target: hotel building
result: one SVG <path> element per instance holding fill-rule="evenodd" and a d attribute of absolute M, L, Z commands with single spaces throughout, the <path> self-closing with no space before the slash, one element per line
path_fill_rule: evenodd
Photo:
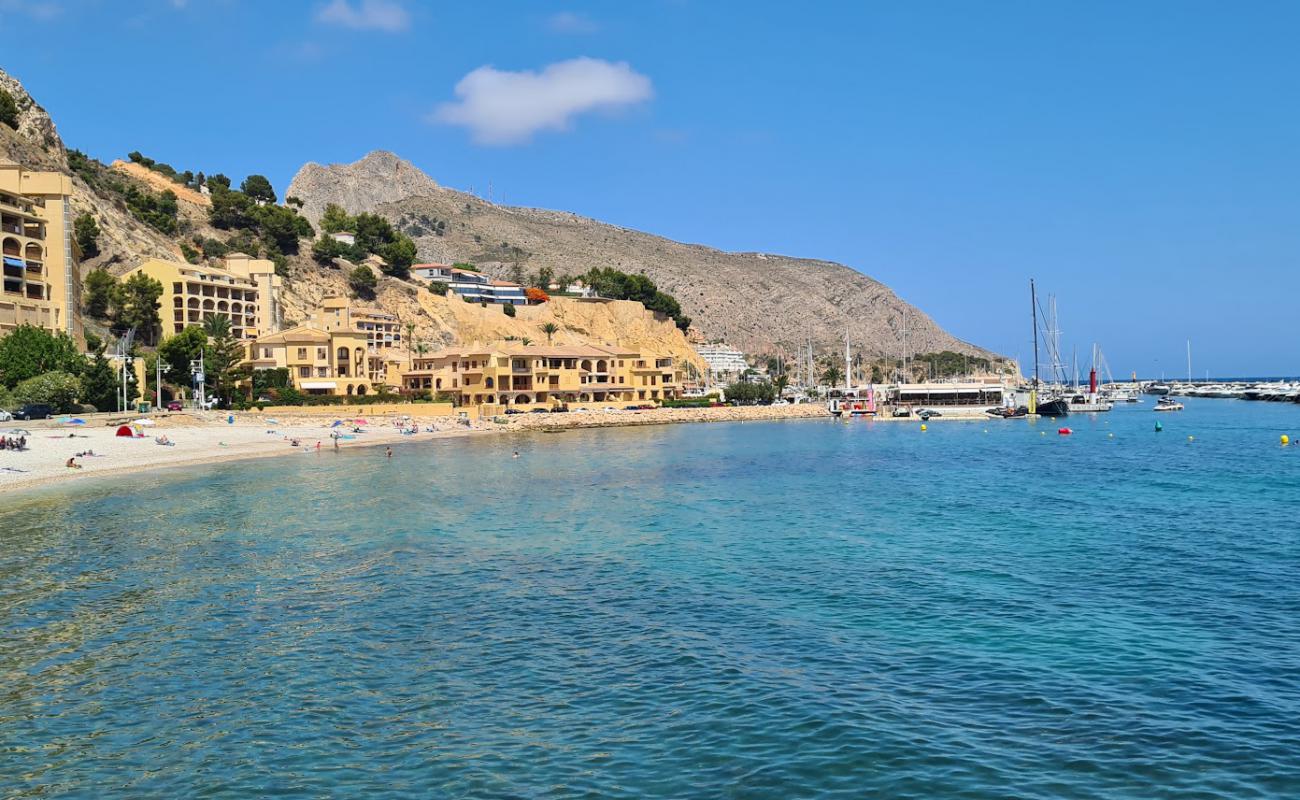
<path fill-rule="evenodd" d="M 306 394 L 343 395 L 365 395 L 378 391 L 384 386 L 398 386 L 406 354 L 399 350 L 401 340 L 400 323 L 396 316 L 373 308 L 352 306 L 345 297 L 326 297 L 307 323 L 286 330 L 260 337 L 249 344 L 248 361 L 253 370 L 287 368 L 293 387 Z"/>
<path fill-rule="evenodd" d="M 79 292 L 69 199 L 72 192 L 72 179 L 60 173 L 27 171 L 14 162 L 0 158 L 0 250 L 3 260 L 3 288 L 0 292 L 0 335 L 24 323 L 55 331 L 63 331 L 79 339 L 82 333 L 78 310 Z"/>
<path fill-rule="evenodd" d="M 274 318 L 263 307 L 259 283 L 254 276 L 209 266 L 153 259 L 149 259 L 123 275 L 123 281 L 137 273 L 142 273 L 162 284 L 163 292 L 160 298 L 160 314 L 164 336 L 175 335 L 190 326 L 202 325 L 207 315 L 224 314 L 230 318 L 232 334 L 236 339 L 253 340 L 260 334 L 259 323 L 275 326 Z"/>
<path fill-rule="evenodd" d="M 402 385 L 405 390 L 452 394 L 458 406 L 497 405 L 504 407 L 530 407 L 576 403 L 606 403 L 624 406 L 680 397 L 682 377 L 672 357 L 644 355 L 624 348 L 588 346 L 529 346 L 516 348 L 474 347 L 451 348 L 414 358 L 414 369 L 402 372 Z"/>
<path fill-rule="evenodd" d="M 727 376 L 739 375 L 749 368 L 743 353 L 725 344 L 698 344 L 694 348 L 706 364 L 715 379 Z"/>

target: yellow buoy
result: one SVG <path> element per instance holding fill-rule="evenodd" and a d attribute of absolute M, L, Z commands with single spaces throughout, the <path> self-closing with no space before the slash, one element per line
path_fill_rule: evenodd
<path fill-rule="evenodd" d="M 923 423 L 920 427 L 920 430 L 924 432 L 925 431 L 927 430 L 927 425 Z"/>
<path fill-rule="evenodd" d="M 1290 442 L 1289 435 L 1284 434 L 1280 436 L 1280 441 L 1283 446 L 1288 446 Z"/>

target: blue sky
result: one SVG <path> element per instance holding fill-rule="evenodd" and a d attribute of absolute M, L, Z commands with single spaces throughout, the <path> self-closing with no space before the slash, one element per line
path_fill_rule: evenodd
<path fill-rule="evenodd" d="M 266 174 L 281 191 L 303 161 L 351 161 L 376 148 L 394 150 L 446 185 L 484 194 L 489 181 L 504 202 L 569 210 L 688 242 L 837 260 L 880 279 L 959 336 L 1027 361 L 1031 353 L 1027 285 L 1030 276 L 1059 297 L 1064 344 L 1085 353 L 1098 340 L 1116 373 L 1183 374 L 1189 336 L 1197 374 L 1300 374 L 1300 192 L 1300 49 L 1294 47 L 1300 4 L 1281 2 L 857 2 L 804 4 L 691 0 L 589 3 L 324 0 L 320 2 L 0 0 L 0 66 L 20 78 L 54 116 L 67 143 L 106 160 L 136 149 L 181 169 Z"/>

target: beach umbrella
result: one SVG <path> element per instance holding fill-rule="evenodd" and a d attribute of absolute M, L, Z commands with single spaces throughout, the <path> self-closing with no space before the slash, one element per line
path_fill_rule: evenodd
<path fill-rule="evenodd" d="M 152 426 L 156 424 L 154 420 L 144 418 L 133 420 L 132 424 L 138 426 Z"/>
<path fill-rule="evenodd" d="M 85 420 L 78 418 L 74 418 L 70 419 L 65 419 L 62 424 L 73 425 L 83 425 L 87 424 Z"/>
<path fill-rule="evenodd" d="M 354 420 L 355 424 L 361 425 L 365 425 L 368 424 L 367 420 L 363 419 L 358 419 Z"/>
<path fill-rule="evenodd" d="M 134 433 L 130 427 L 126 425 L 122 425 L 118 427 L 115 435 L 118 437 L 133 437 Z"/>
<path fill-rule="evenodd" d="M 330 427 L 338 427 L 344 424 L 341 420 L 335 420 L 331 425 Z"/>

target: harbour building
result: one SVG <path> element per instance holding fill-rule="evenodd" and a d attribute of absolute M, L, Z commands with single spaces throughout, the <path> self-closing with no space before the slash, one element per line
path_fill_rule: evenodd
<path fill-rule="evenodd" d="M 82 334 L 80 316 L 77 311 L 80 294 L 69 201 L 72 191 L 72 179 L 60 173 L 27 171 L 12 161 L 0 157 L 0 250 L 3 260 L 3 289 L 0 293 L 0 335 L 25 323 L 53 331 L 63 331 L 79 339 Z"/>

